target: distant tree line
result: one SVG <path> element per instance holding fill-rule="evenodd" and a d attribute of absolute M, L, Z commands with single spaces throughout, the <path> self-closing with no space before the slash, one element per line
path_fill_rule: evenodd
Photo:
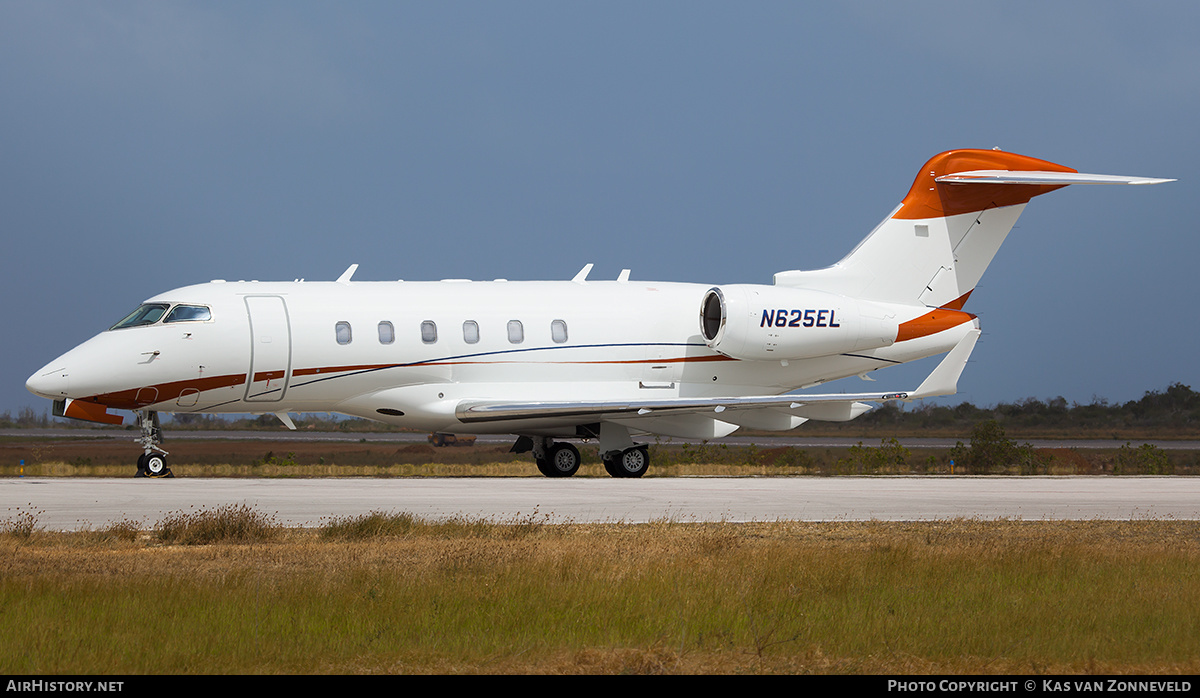
<path fill-rule="evenodd" d="M 1109 403 L 1107 399 L 1094 397 L 1089 404 L 1070 403 L 1061 396 L 1045 401 L 1031 397 L 1014 403 L 1000 403 L 992 407 L 978 407 L 966 401 L 952 407 L 923 403 L 905 408 L 891 402 L 864 415 L 850 424 L 884 428 L 904 427 L 906 431 L 927 429 L 944 431 L 951 428 L 966 433 L 975 425 L 992 420 L 1004 425 L 1009 431 L 1022 431 L 1032 428 L 1045 430 L 1086 431 L 1099 434 L 1136 429 L 1193 431 L 1200 430 L 1200 393 L 1177 381 L 1162 391 L 1147 391 L 1141 399 L 1118 404 Z"/>
<path fill-rule="evenodd" d="M 0 414 L 0 428 L 46 428 L 50 426 L 57 426 L 50 418 L 48 411 L 44 410 L 39 414 L 30 407 L 22 407 L 15 418 L 9 410 Z"/>

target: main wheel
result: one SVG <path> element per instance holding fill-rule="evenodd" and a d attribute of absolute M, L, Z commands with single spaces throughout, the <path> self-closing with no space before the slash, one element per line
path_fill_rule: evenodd
<path fill-rule="evenodd" d="M 616 460 L 616 469 L 621 477 L 640 477 L 648 470 L 649 461 L 648 448 L 643 445 L 624 450 Z"/>
<path fill-rule="evenodd" d="M 614 478 L 622 476 L 618 462 L 620 457 L 618 453 L 615 457 L 602 456 L 603 467 L 608 474 Z"/>
<path fill-rule="evenodd" d="M 145 471 L 149 477 L 159 477 L 164 475 L 169 472 L 167 468 L 165 457 L 159 454 L 151 454 L 145 457 Z"/>
<path fill-rule="evenodd" d="M 548 459 L 544 458 L 535 458 L 535 462 L 538 469 L 541 474 L 547 477 L 555 477 L 556 475 Z"/>
<path fill-rule="evenodd" d="M 580 467 L 581 459 L 578 449 L 570 443 L 556 443 L 549 451 L 547 460 L 553 477 L 568 477 L 574 475 Z"/>

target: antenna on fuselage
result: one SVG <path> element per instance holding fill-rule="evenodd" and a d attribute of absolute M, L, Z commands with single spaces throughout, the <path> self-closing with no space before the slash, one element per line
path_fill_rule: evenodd
<path fill-rule="evenodd" d="M 586 284 L 586 280 L 594 265 L 592 263 L 588 263 L 578 272 L 572 280 L 573 282 L 581 284 Z"/>
<path fill-rule="evenodd" d="M 357 263 L 349 266 L 346 270 L 336 281 L 339 283 L 349 283 L 353 275 L 356 271 L 359 265 Z"/>

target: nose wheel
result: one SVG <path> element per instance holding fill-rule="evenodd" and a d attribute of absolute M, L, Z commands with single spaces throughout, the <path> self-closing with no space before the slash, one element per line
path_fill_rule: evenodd
<path fill-rule="evenodd" d="M 166 457 L 169 453 L 159 446 L 163 441 L 161 428 L 157 412 L 136 410 L 137 422 L 141 430 L 141 436 L 135 441 L 143 447 L 144 453 L 138 457 L 136 477 L 165 478 L 173 478 L 173 474 L 167 465 Z"/>

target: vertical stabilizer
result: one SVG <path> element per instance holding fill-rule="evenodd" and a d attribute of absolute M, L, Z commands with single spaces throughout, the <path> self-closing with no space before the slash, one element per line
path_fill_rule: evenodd
<path fill-rule="evenodd" d="M 1079 174 L 1076 170 L 1046 161 L 996 150 L 954 150 L 936 155 L 921 169 L 901 205 L 845 258 L 830 268 L 812 271 L 786 271 L 775 275 L 775 284 L 802 287 L 817 283 L 823 288 L 863 299 L 960 310 L 1030 199 L 1071 184 L 1146 184 L 1172 180 Z"/>

